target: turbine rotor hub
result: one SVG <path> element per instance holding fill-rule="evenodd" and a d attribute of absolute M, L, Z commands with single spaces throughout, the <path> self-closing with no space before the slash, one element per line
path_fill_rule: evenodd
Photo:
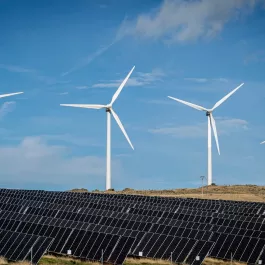
<path fill-rule="evenodd" d="M 109 107 L 107 107 L 106 110 L 106 112 L 111 112 L 111 108 Z"/>
<path fill-rule="evenodd" d="M 206 113 L 206 116 L 210 116 L 210 112 L 208 110 Z"/>

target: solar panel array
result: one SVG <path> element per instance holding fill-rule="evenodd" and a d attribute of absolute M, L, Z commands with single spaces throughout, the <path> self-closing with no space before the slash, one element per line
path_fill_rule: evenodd
<path fill-rule="evenodd" d="M 261 203 L 177 198 L 170 198 L 132 195 L 87 193 L 56 192 L 0 189 L 0 232 L 8 238 L 12 235 L 14 245 L 9 245 L 0 234 L 0 255 L 12 260 L 29 260 L 32 245 L 35 264 L 45 252 L 65 254 L 70 250 L 73 257 L 87 259 L 93 261 L 102 261 L 115 264 L 122 264 L 127 256 L 134 256 L 170 260 L 176 263 L 200 265 L 206 256 L 223 259 L 232 259 L 250 264 L 257 264 L 261 259 L 265 264 L 265 226 L 264 222 L 265 204 Z M 28 238 L 32 238 L 32 243 L 25 250 L 21 249 L 22 243 L 28 242 Z"/>

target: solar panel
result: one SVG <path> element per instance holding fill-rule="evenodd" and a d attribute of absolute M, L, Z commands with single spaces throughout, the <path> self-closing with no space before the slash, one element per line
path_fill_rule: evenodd
<path fill-rule="evenodd" d="M 228 260 L 233 252 L 234 260 L 254 262 L 260 257 L 263 250 L 262 241 L 265 237 L 265 224 L 263 226 L 265 205 L 260 203 L 176 198 L 149 196 L 113 194 L 56 192 L 0 189 L 0 229 L 24 234 L 28 236 L 49 237 L 54 239 L 48 250 L 60 254 L 66 254 L 67 250 L 72 249 L 73 255 L 91 260 L 100 261 L 103 246 L 105 260 L 115 264 L 120 264 L 128 254 L 135 255 L 140 252 L 149 257 L 168 259 L 171 255 L 176 262 L 188 262 L 188 264 L 200 264 L 207 255 Z M 3 246 L 3 252 L 7 255 L 17 253 L 17 249 L 15 245 L 8 249 Z M 251 249 L 250 244 L 257 245 L 255 251 Z M 249 256 L 245 253 L 252 251 Z M 200 260 L 196 259 L 200 255 Z"/>
<path fill-rule="evenodd" d="M 39 260 L 44 254 L 49 247 L 53 240 L 53 238 L 41 237 L 33 235 L 29 235 L 10 231 L 0 230 L 0 238 L 2 239 L 0 245 L 0 255 L 11 261 L 22 261 L 26 260 L 31 261 L 36 264 Z"/>

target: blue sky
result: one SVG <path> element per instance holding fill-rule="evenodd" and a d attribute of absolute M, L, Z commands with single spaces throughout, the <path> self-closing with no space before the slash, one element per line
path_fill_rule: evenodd
<path fill-rule="evenodd" d="M 112 186 L 116 189 L 130 188 L 158 189 L 162 188 L 197 187 L 200 183 L 200 175 L 207 175 L 207 120 L 204 114 L 166 98 L 171 95 L 209 108 L 241 82 L 246 82 L 235 94 L 214 112 L 219 136 L 221 156 L 218 154 L 213 140 L 213 180 L 218 184 L 251 184 L 263 185 L 265 168 L 264 160 L 265 150 L 259 143 L 265 140 L 265 48 L 265 7 L 263 1 L 235 0 L 220 1 L 206 0 L 183 1 L 179 0 L 155 1 L 118 0 L 100 1 L 77 0 L 39 1 L 0 0 L 0 93 L 24 91 L 23 95 L 1 99 L 0 117 L 1 121 L 0 134 L 0 182 L 2 187 L 59 190 L 81 187 L 105 189 L 106 115 L 104 110 L 77 109 L 60 107 L 60 103 L 106 104 L 132 67 L 137 66 L 114 106 L 135 148 L 132 150 L 112 118 Z"/>

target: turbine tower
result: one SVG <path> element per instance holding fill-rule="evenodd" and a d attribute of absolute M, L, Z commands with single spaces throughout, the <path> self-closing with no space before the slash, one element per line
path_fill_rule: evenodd
<path fill-rule="evenodd" d="M 184 101 L 174 97 L 168 96 L 169 98 L 184 104 L 193 108 L 201 111 L 205 111 L 208 121 L 208 185 L 212 185 L 212 142 L 211 137 L 212 139 L 211 132 L 211 128 L 213 131 L 214 135 L 218 152 L 220 156 L 220 151 L 216 126 L 215 120 L 212 113 L 219 106 L 225 101 L 233 94 L 242 86 L 245 84 L 243 83 L 242 83 L 232 91 L 216 103 L 211 109 L 207 109 L 198 105 Z"/>
<path fill-rule="evenodd" d="M 106 190 L 112 189 L 111 188 L 111 114 L 112 114 L 117 123 L 124 135 L 133 150 L 134 148 L 122 124 L 118 116 L 114 111 L 112 106 L 118 97 L 121 91 L 125 85 L 133 71 L 135 67 L 136 66 L 134 66 L 126 77 L 121 84 L 117 90 L 114 94 L 110 103 L 106 105 L 90 104 L 60 104 L 60 106 L 75 107 L 79 108 L 98 109 L 106 109 L 107 117 L 107 138 L 106 159 Z"/>

